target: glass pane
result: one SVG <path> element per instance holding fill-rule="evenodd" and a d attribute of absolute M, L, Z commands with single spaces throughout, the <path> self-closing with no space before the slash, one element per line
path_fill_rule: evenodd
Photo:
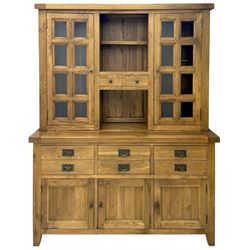
<path fill-rule="evenodd" d="M 193 103 L 191 102 L 181 102 L 181 117 L 193 117 Z"/>
<path fill-rule="evenodd" d="M 161 94 L 173 94 L 173 74 L 161 74 Z"/>
<path fill-rule="evenodd" d="M 86 37 L 86 22 L 74 22 L 74 37 Z"/>
<path fill-rule="evenodd" d="M 192 94 L 193 92 L 193 75 L 191 74 L 181 74 L 181 94 Z"/>
<path fill-rule="evenodd" d="M 75 117 L 87 117 L 87 103 L 85 102 L 75 102 Z"/>
<path fill-rule="evenodd" d="M 161 117 L 173 117 L 173 102 L 162 102 L 161 105 Z"/>
<path fill-rule="evenodd" d="M 76 45 L 75 48 L 75 65 L 78 66 L 86 66 L 86 45 Z"/>
<path fill-rule="evenodd" d="M 173 45 L 162 45 L 161 48 L 161 58 L 162 66 L 173 66 Z"/>
<path fill-rule="evenodd" d="M 61 22 L 55 21 L 54 34 L 55 37 L 67 37 L 67 29 L 66 22 Z"/>
<path fill-rule="evenodd" d="M 85 74 L 75 74 L 75 95 L 79 94 L 86 95 L 87 95 L 87 78 Z"/>
<path fill-rule="evenodd" d="M 55 65 L 67 65 L 67 46 L 65 45 L 56 45 L 54 46 L 55 50 Z"/>
<path fill-rule="evenodd" d="M 181 36 L 184 37 L 193 37 L 194 29 L 194 22 L 192 21 L 183 21 L 181 24 Z"/>
<path fill-rule="evenodd" d="M 162 37 L 174 37 L 174 22 L 172 21 L 163 21 L 162 24 Z"/>
<path fill-rule="evenodd" d="M 64 101 L 60 102 L 55 102 L 55 117 L 67 117 L 67 102 L 63 102 Z"/>
<path fill-rule="evenodd" d="M 181 65 L 184 66 L 192 66 L 193 64 L 193 45 L 182 45 L 181 48 Z"/>
<path fill-rule="evenodd" d="M 56 73 L 55 76 L 55 93 L 58 94 L 67 94 L 67 74 L 65 73 Z"/>

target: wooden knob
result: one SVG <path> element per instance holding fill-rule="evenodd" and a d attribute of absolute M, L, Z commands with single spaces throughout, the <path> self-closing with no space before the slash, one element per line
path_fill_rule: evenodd
<path fill-rule="evenodd" d="M 136 82 L 138 85 L 139 81 L 140 80 L 135 80 L 135 84 Z"/>
<path fill-rule="evenodd" d="M 103 202 L 101 200 L 99 203 L 99 208 L 102 208 L 103 206 Z"/>
<path fill-rule="evenodd" d="M 109 83 L 111 84 L 113 82 L 112 79 L 109 79 Z"/>
<path fill-rule="evenodd" d="M 155 209 L 159 209 L 160 207 L 160 202 L 159 201 L 155 201 L 154 206 Z"/>

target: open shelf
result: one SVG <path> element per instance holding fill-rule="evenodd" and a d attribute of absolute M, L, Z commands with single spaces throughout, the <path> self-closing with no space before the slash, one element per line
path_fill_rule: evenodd
<path fill-rule="evenodd" d="M 100 71 L 148 71 L 147 46 L 143 45 L 136 45 L 132 46 L 128 45 L 102 45 L 101 48 L 101 52 Z"/>
<path fill-rule="evenodd" d="M 111 122 L 107 123 L 102 123 L 101 128 L 101 130 L 109 131 L 136 131 L 147 130 L 147 124 L 145 123 L 114 123 Z"/>
<path fill-rule="evenodd" d="M 147 125 L 147 112 L 148 114 L 147 104 L 148 92 L 145 90 L 102 90 L 100 93 L 100 104 L 101 108 L 100 113 L 101 129 L 113 128 L 119 130 L 119 128 L 126 129 L 134 129 L 132 128 L 141 129 L 146 129 Z"/>
<path fill-rule="evenodd" d="M 148 71 L 148 14 L 100 14 L 100 71 Z"/>
<path fill-rule="evenodd" d="M 100 42 L 102 46 L 103 45 L 146 45 L 149 43 L 146 41 L 134 41 L 130 40 L 132 41 L 116 40 L 112 40 L 114 41 L 102 41 Z"/>

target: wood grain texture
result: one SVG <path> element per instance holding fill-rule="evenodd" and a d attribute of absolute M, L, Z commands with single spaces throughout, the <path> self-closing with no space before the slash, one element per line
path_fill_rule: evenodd
<path fill-rule="evenodd" d="M 109 160 L 113 159 L 120 160 L 149 160 L 150 158 L 150 147 L 148 146 L 140 146 L 122 145 L 117 145 L 113 146 L 99 146 L 98 149 L 98 159 L 104 159 Z M 129 155 L 119 156 L 119 150 L 125 150 L 129 151 Z"/>
<path fill-rule="evenodd" d="M 127 160 L 119 160 L 115 161 L 115 160 L 110 159 L 108 160 L 99 160 L 98 163 L 98 171 L 97 173 L 101 175 L 105 175 L 111 174 L 109 175 L 115 174 L 124 175 L 129 174 L 127 175 L 132 175 L 139 174 L 137 175 L 143 174 L 145 175 L 150 174 L 150 165 L 149 161 L 143 161 L 135 160 L 131 161 Z M 129 166 L 129 169 L 126 171 L 119 171 L 119 165 L 121 164 L 125 165 L 124 164 Z"/>
<path fill-rule="evenodd" d="M 34 143 L 33 174 L 33 245 L 39 245 L 43 234 L 193 234 L 206 234 L 208 245 L 215 245 L 215 143 L 220 141 L 219 137 L 208 128 L 209 58 L 209 11 L 215 6 L 211 4 L 107 4 L 38 4 L 34 6 L 39 9 L 40 129 L 30 136 L 29 141 Z M 55 65 L 55 45 L 66 45 L 67 65 Z M 162 45 L 173 45 L 173 66 L 162 65 Z M 163 74 L 173 74 L 173 93 L 163 94 L 161 85 Z M 67 94 L 57 93 L 55 74 L 67 74 Z M 76 94 L 76 74 L 85 74 L 87 94 Z M 86 63 L 80 66 L 75 63 L 76 58 L 75 47 L 79 45 L 86 46 Z M 193 46 L 192 65 L 185 66 L 182 62 L 183 46 Z M 192 74 L 192 93 L 182 93 L 182 74 Z M 58 101 L 67 102 L 67 117 L 56 117 L 54 103 Z M 173 118 L 162 118 L 161 102 L 173 102 Z M 75 102 L 87 102 L 86 117 L 80 118 L 75 116 Z M 182 102 L 193 102 L 192 118 L 182 115 Z M 193 34 L 188 37 L 182 35 L 183 25 L 186 21 L 193 21 Z M 163 35 L 163 24 L 166 20 L 173 23 L 173 35 L 169 37 Z M 66 35 L 56 35 L 55 22 L 64 22 L 66 29 Z M 76 22 L 85 22 L 86 26 L 81 26 L 86 36 L 75 37 Z"/>
<path fill-rule="evenodd" d="M 207 241 L 210 246 L 214 246 L 215 244 L 215 144 L 209 144 L 207 148 L 208 157 L 207 166 L 208 179 L 207 180 L 207 224 L 206 233 Z"/>
<path fill-rule="evenodd" d="M 85 174 L 89 175 L 90 174 L 94 174 L 94 160 L 60 160 L 56 159 L 58 160 L 47 160 L 42 161 L 42 175 L 60 175 L 65 174 L 63 175 L 69 174 L 67 175 L 78 174 Z M 69 171 L 64 171 L 63 169 L 63 165 L 67 164 L 66 168 L 66 170 L 68 165 L 73 166 L 73 169 Z"/>
<path fill-rule="evenodd" d="M 144 104 L 146 92 L 141 90 L 132 90 L 134 91 L 126 90 L 103 90 L 102 93 L 102 118 L 103 122 L 144 122 L 145 124 L 147 117 L 147 108 Z"/>
<path fill-rule="evenodd" d="M 199 10 L 206 9 L 210 10 L 214 8 L 214 4 L 210 3 L 211 4 L 35 4 L 35 8 L 37 9 L 58 10 L 144 10 L 195 10 Z"/>
<path fill-rule="evenodd" d="M 93 204 L 93 186 L 93 182 L 89 180 L 69 180 L 67 179 L 63 180 L 43 180 L 42 206 L 43 210 L 42 228 L 63 228 L 68 229 L 72 228 L 77 229 L 89 229 L 93 228 Z"/>
<path fill-rule="evenodd" d="M 181 145 L 179 146 L 155 146 L 154 149 L 154 155 L 155 159 L 159 159 L 184 160 L 206 160 L 206 147 L 204 146 L 187 146 Z M 179 150 L 187 152 L 185 156 L 180 156 L 176 155 L 176 151 L 181 151 Z"/>
<path fill-rule="evenodd" d="M 202 30 L 203 28 L 202 39 L 202 52 L 201 71 L 202 91 L 202 122 L 202 129 L 206 131 L 209 127 L 209 58 L 210 28 L 210 13 L 206 11 L 203 11 L 202 17 L 203 21 L 203 25 Z"/>
<path fill-rule="evenodd" d="M 33 245 L 35 246 L 39 246 L 41 241 L 42 236 L 41 227 L 41 199 L 41 145 L 37 144 L 34 144 L 33 147 Z"/>
<path fill-rule="evenodd" d="M 49 143 L 56 144 L 58 143 L 64 145 L 67 143 L 74 144 L 85 143 L 100 143 L 113 144 L 122 143 L 129 144 L 154 143 L 167 144 L 165 143 L 182 144 L 182 145 L 189 144 L 205 144 L 209 142 L 214 143 L 220 141 L 220 138 L 214 133 L 210 130 L 209 131 L 185 132 L 186 131 L 178 132 L 168 132 L 162 131 L 158 132 L 150 131 L 136 131 L 131 134 L 131 131 L 118 133 L 115 131 L 112 132 L 108 131 L 96 132 L 94 131 L 90 132 L 86 131 L 83 133 L 79 131 L 41 131 L 37 130 L 34 134 L 30 136 L 29 141 L 35 143 Z"/>
<path fill-rule="evenodd" d="M 205 181 L 199 180 L 187 180 L 189 181 L 181 180 L 176 180 L 173 179 L 169 180 L 155 180 L 155 194 L 154 198 L 155 218 L 155 228 L 187 228 L 189 229 L 194 228 L 198 229 L 201 228 L 205 228 L 206 223 L 206 219 L 205 213 L 206 209 L 205 202 L 206 197 L 205 192 Z"/>
<path fill-rule="evenodd" d="M 47 79 L 48 117 L 48 129 L 55 129 L 53 130 L 62 129 L 94 129 L 94 35 L 93 37 L 94 28 L 93 27 L 94 23 L 92 14 L 68 14 L 48 13 L 47 16 Z M 67 93 L 64 95 L 57 95 L 55 89 L 55 73 L 62 73 L 67 74 Z M 86 85 L 87 93 L 84 95 L 75 94 L 73 90 L 75 89 L 75 74 L 82 74 L 86 75 Z M 55 46 L 59 45 L 63 45 L 66 46 L 66 65 L 56 65 L 55 60 Z M 54 36 L 55 32 L 54 30 L 55 22 L 59 20 L 66 22 L 66 30 L 67 36 L 63 38 Z M 75 64 L 75 56 L 76 46 L 86 46 L 85 61 L 81 66 Z M 55 106 L 56 101 L 63 101 L 67 103 L 67 113 L 65 117 L 56 117 Z M 76 22 L 86 22 L 86 37 L 75 37 L 74 32 L 74 26 Z M 82 117 L 76 117 L 75 104 L 78 102 L 82 102 L 86 103 L 86 114 Z"/>
<path fill-rule="evenodd" d="M 42 130 L 46 130 L 47 128 L 47 118 L 48 120 L 47 113 L 47 108 L 48 110 L 47 103 L 47 52 L 47 44 L 46 40 L 47 34 L 47 14 L 46 12 L 41 10 L 40 12 L 39 10 L 39 72 L 40 78 L 39 76 L 40 94 L 40 129 Z"/>
<path fill-rule="evenodd" d="M 154 163 L 154 174 L 159 175 L 157 174 L 170 175 L 178 175 L 182 176 L 191 175 L 198 175 L 198 176 L 207 174 L 206 173 L 206 161 L 190 161 L 180 160 L 176 161 L 164 160 L 155 160 Z M 183 171 L 179 171 L 176 169 L 176 165 L 180 165 L 180 164 L 185 166 L 187 170 Z"/>
<path fill-rule="evenodd" d="M 70 159 L 94 159 L 94 146 L 79 146 L 65 145 L 61 145 L 59 146 L 43 146 L 42 149 L 42 159 L 48 160 L 48 159 L 52 160 L 57 159 L 61 159 L 65 160 Z M 67 150 L 65 151 L 69 150 L 73 151 L 73 156 L 63 155 L 63 151 Z"/>
<path fill-rule="evenodd" d="M 149 195 L 148 182 L 143 180 L 128 180 L 124 181 L 114 180 L 99 180 L 99 215 L 98 228 L 111 229 L 119 228 L 126 229 L 147 228 L 149 221 Z"/>

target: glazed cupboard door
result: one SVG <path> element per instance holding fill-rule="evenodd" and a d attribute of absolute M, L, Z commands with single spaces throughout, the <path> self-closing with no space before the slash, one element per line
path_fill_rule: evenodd
<path fill-rule="evenodd" d="M 206 195 L 205 180 L 198 180 L 200 179 L 192 180 L 169 179 L 167 180 L 155 180 L 154 203 L 155 228 L 164 229 L 178 228 L 187 229 L 199 229 L 205 227 L 206 209 Z"/>
<path fill-rule="evenodd" d="M 93 72 L 94 68 L 93 61 L 93 14 L 48 14 L 47 17 L 48 26 L 47 31 L 47 53 L 48 91 L 48 123 L 49 127 L 55 127 L 60 124 L 60 128 L 76 129 L 79 128 L 89 129 L 93 128 L 93 101 L 94 81 Z"/>
<path fill-rule="evenodd" d="M 154 82 L 154 105 L 155 109 L 154 118 L 154 124 L 156 129 L 196 129 L 200 128 L 201 94 L 201 71 L 200 66 L 201 54 L 202 16 L 199 14 L 155 14 L 155 35 Z"/>
<path fill-rule="evenodd" d="M 93 181 L 89 180 L 58 180 L 44 179 L 42 185 L 42 227 L 51 229 L 55 228 L 66 229 L 93 229 Z"/>
<path fill-rule="evenodd" d="M 150 194 L 150 187 L 148 181 L 144 180 L 133 180 L 122 179 L 118 180 L 100 180 L 98 186 L 98 228 L 111 229 L 141 229 L 148 228 L 149 222 L 149 214 L 150 206 L 149 202 Z"/>

